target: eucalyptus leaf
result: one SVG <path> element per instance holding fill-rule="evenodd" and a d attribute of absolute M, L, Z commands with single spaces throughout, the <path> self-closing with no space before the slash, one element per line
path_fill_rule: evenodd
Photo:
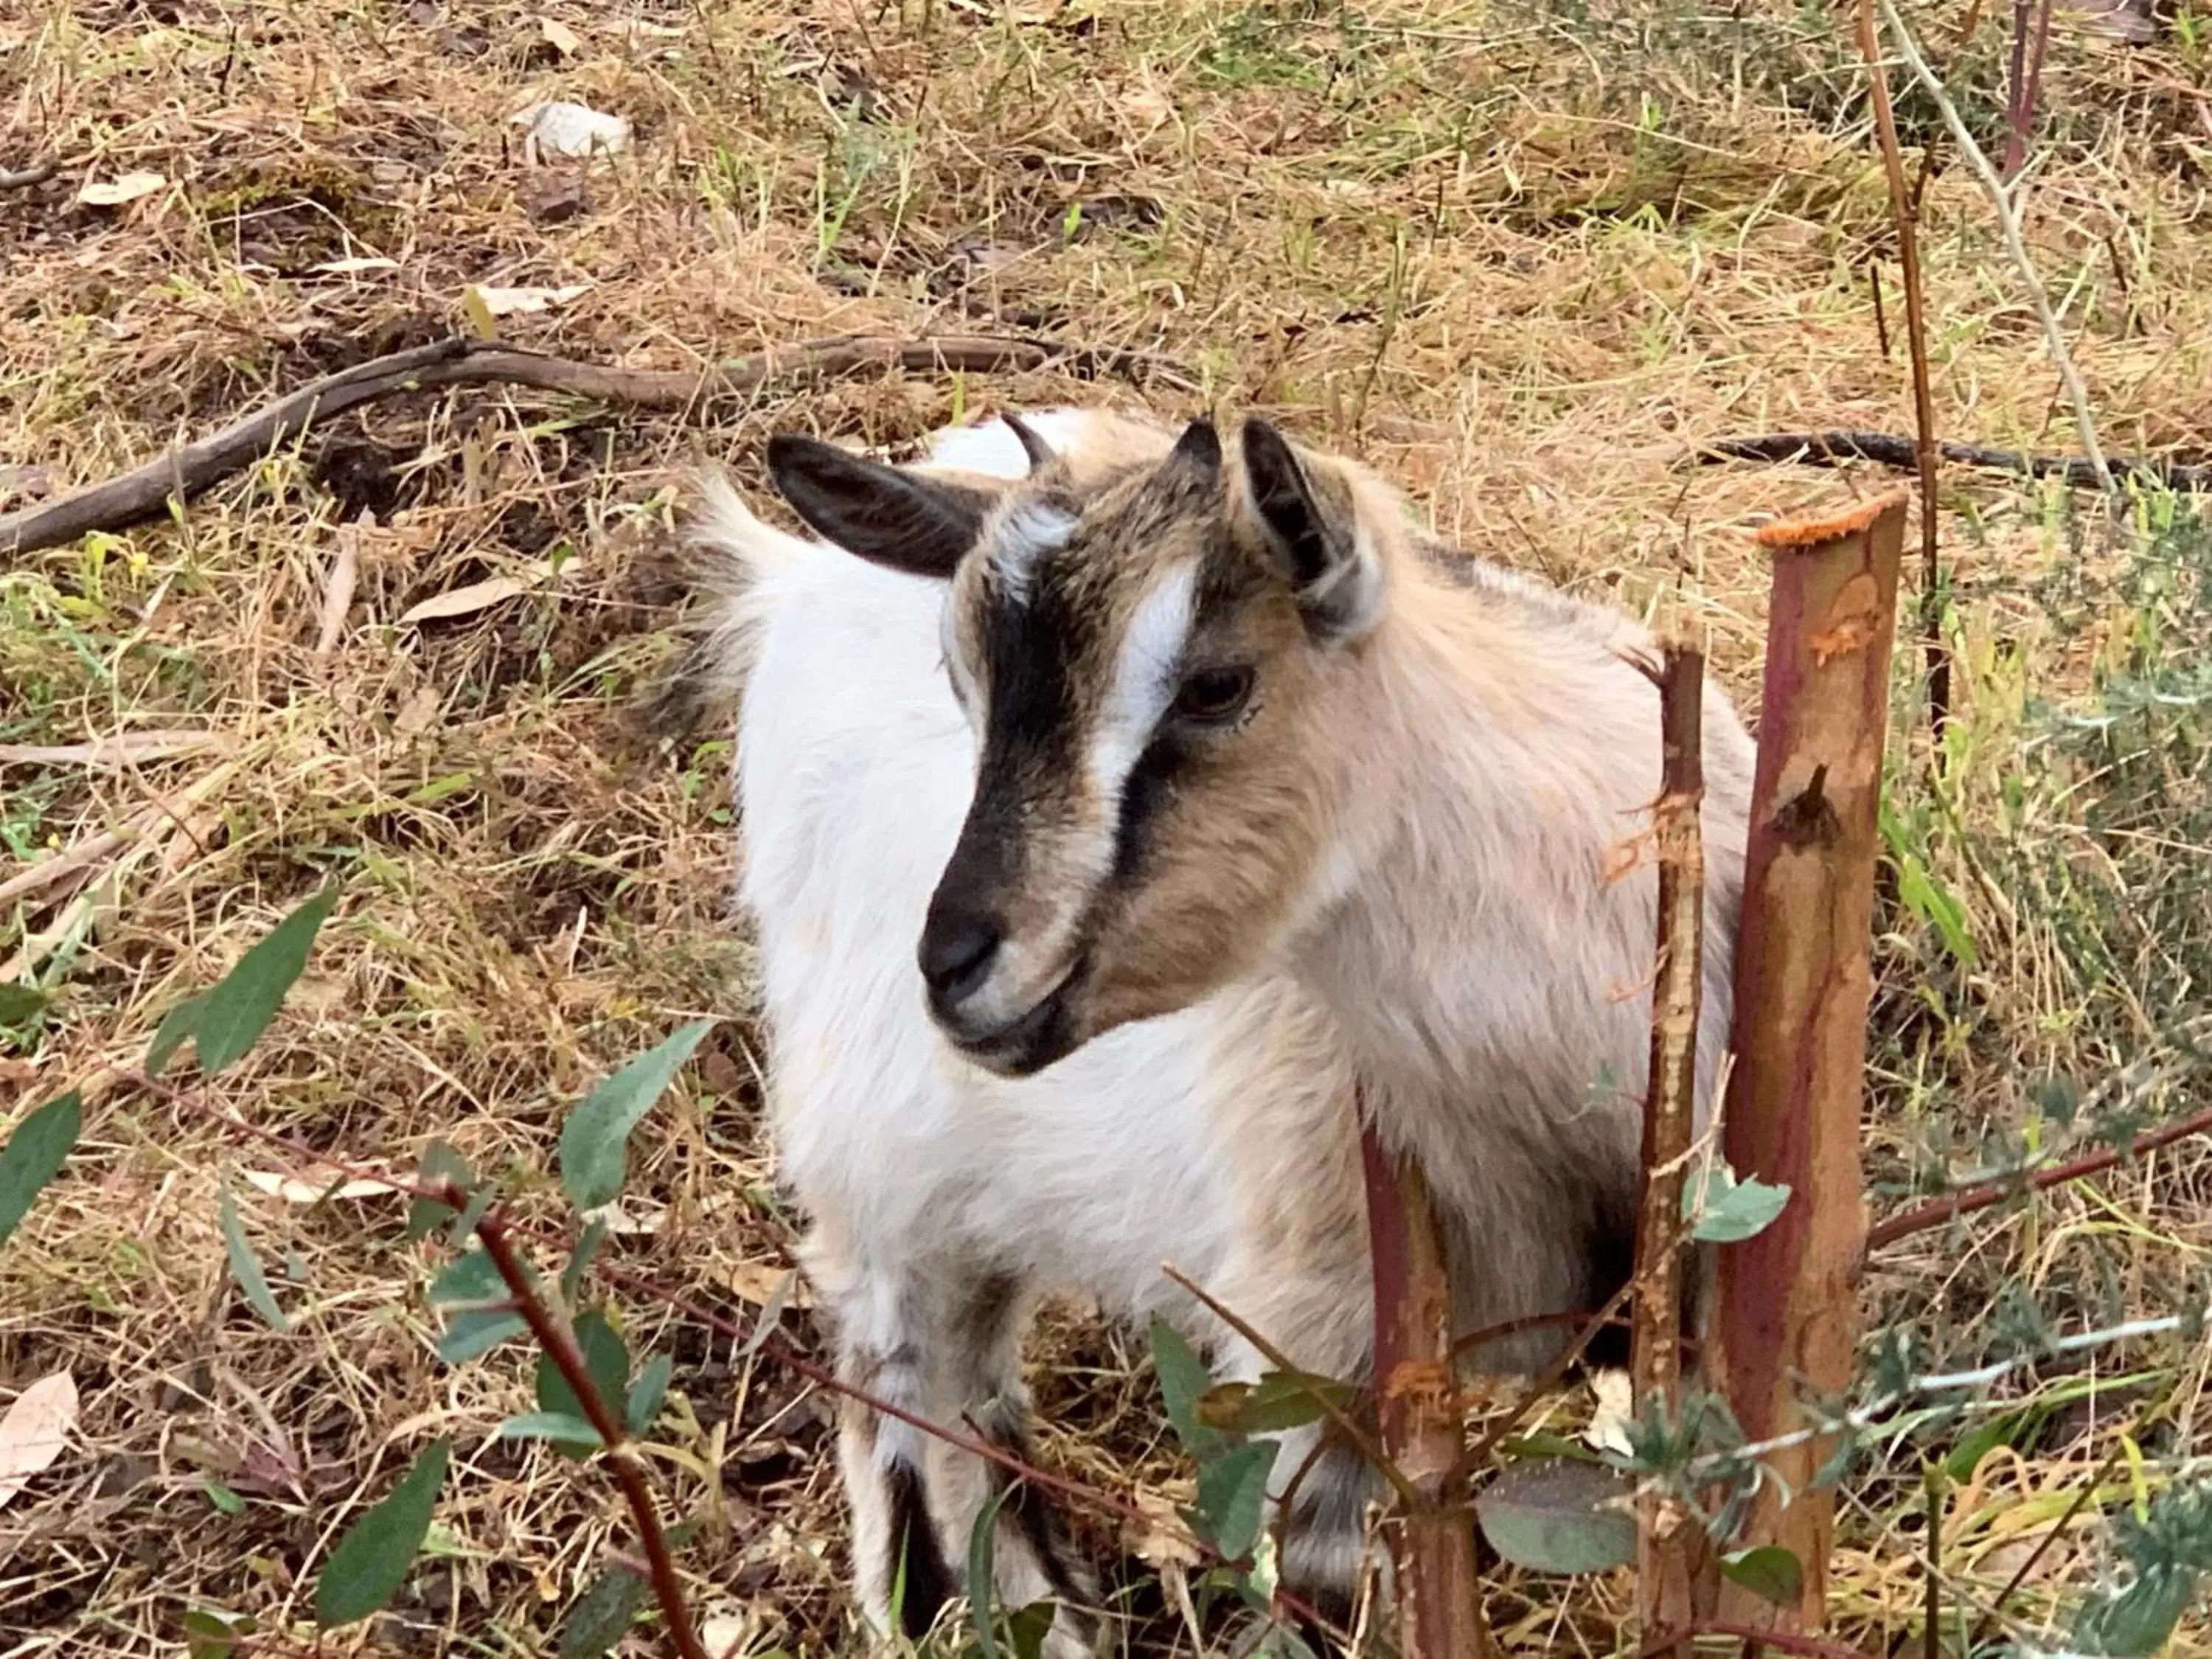
<path fill-rule="evenodd" d="M 1212 1379 L 1188 1342 L 1163 1318 L 1155 1314 L 1150 1323 L 1150 1343 L 1168 1417 L 1185 1449 L 1201 1461 L 1218 1455 L 1230 1443 L 1224 1435 L 1200 1422 L 1195 1413 L 1196 1401 L 1213 1386 Z"/>
<path fill-rule="evenodd" d="M 148 1055 L 148 1071 L 158 1072 L 187 1035 L 191 1036 L 200 1070 L 211 1076 L 247 1054 L 266 1029 L 289 989 L 301 975 L 317 933 L 337 902 L 339 889 L 329 885 L 307 900 L 248 950 L 217 985 L 175 1009 L 163 1021 Z"/>
<path fill-rule="evenodd" d="M 1728 1553 L 1721 1558 L 1720 1571 L 1726 1578 L 1779 1607 L 1796 1607 L 1801 1599 L 1803 1578 L 1802 1563 L 1793 1552 L 1779 1546 L 1765 1546 Z"/>
<path fill-rule="evenodd" d="M 62 1168 L 82 1133 L 82 1096 L 73 1089 L 32 1111 L 17 1124 L 0 1153 L 0 1246 L 5 1243 L 41 1192 Z"/>
<path fill-rule="evenodd" d="M 1269 1371 L 1253 1384 L 1233 1382 L 1216 1385 L 1201 1395 L 1194 1404 L 1194 1417 L 1210 1428 L 1241 1434 L 1280 1431 L 1313 1423 L 1328 1415 L 1332 1407 L 1340 1412 L 1347 1408 L 1354 1395 L 1350 1386 L 1319 1375 L 1300 1371 Z"/>
<path fill-rule="evenodd" d="M 560 1175 L 564 1189 L 579 1211 L 592 1211 L 610 1203 L 618 1195 L 626 1172 L 627 1138 L 640 1119 L 665 1090 L 714 1023 L 702 1018 L 692 1022 L 608 1078 L 571 1112 L 563 1127 L 559 1146 Z"/>
<path fill-rule="evenodd" d="M 559 1659 L 602 1659 L 632 1626 L 643 1601 L 647 1585 L 637 1575 L 617 1566 L 603 1571 L 585 1589 L 571 1607 L 558 1646 Z"/>
<path fill-rule="evenodd" d="M 1205 1534 L 1231 1561 L 1242 1559 L 1252 1547 L 1261 1531 L 1267 1479 L 1279 1448 L 1276 1441 L 1261 1440 L 1232 1447 L 1218 1456 L 1202 1461 L 1197 1476 L 1197 1500 L 1194 1511 Z"/>
<path fill-rule="evenodd" d="M 580 1416 L 556 1411 L 542 1411 L 514 1414 L 501 1421 L 492 1438 L 538 1438 L 588 1451 L 599 1449 L 603 1443 L 596 1429 Z"/>
<path fill-rule="evenodd" d="M 438 1346 L 438 1358 L 447 1365 L 458 1365 L 484 1352 L 505 1340 L 525 1333 L 528 1326 L 520 1315 L 505 1309 L 476 1309 L 458 1313 L 449 1320 Z"/>
<path fill-rule="evenodd" d="M 466 1193 L 475 1183 L 475 1176 L 465 1159 L 445 1140 L 434 1139 L 426 1147 L 420 1168 L 420 1185 L 431 1186 L 441 1181 L 450 1181 Z M 405 1237 L 410 1241 L 420 1240 L 456 1212 L 453 1207 L 437 1200 L 416 1197 L 410 1203 Z"/>
<path fill-rule="evenodd" d="M 1528 1571 L 1554 1575 L 1607 1571 L 1635 1560 L 1638 1532 L 1632 1514 L 1605 1504 L 1633 1491 L 1630 1484 L 1608 1468 L 1566 1459 L 1532 1461 L 1508 1467 L 1475 1500 L 1476 1516 L 1486 1537 L 1504 1560 Z"/>
<path fill-rule="evenodd" d="M 431 1443 L 394 1489 L 349 1527 L 317 1577 L 313 1612 L 318 1626 L 325 1628 L 357 1621 L 384 1608 L 405 1579 L 428 1533 L 432 1513 L 447 1468 L 450 1447 L 443 1439 Z"/>
<path fill-rule="evenodd" d="M 624 1411 L 625 1422 L 631 1437 L 641 1437 L 652 1425 L 659 1412 L 672 1371 L 672 1359 L 666 1354 L 654 1356 L 645 1366 L 629 1391 Z"/>
<path fill-rule="evenodd" d="M 1681 1194 L 1681 1218 L 1692 1224 L 1691 1237 L 1704 1243 L 1737 1243 L 1758 1235 L 1779 1217 L 1792 1192 L 1787 1184 L 1771 1185 L 1751 1177 L 1739 1182 L 1725 1164 L 1693 1168 Z"/>
<path fill-rule="evenodd" d="M 629 1359 L 625 1344 L 602 1312 L 595 1309 L 582 1314 L 574 1322 L 574 1333 L 583 1358 L 586 1374 L 602 1405 L 610 1414 L 620 1415 L 628 1395 Z M 588 1421 L 592 1416 L 550 1355 L 541 1353 L 536 1373 L 536 1397 L 540 1408 L 548 1413 L 562 1413 Z"/>

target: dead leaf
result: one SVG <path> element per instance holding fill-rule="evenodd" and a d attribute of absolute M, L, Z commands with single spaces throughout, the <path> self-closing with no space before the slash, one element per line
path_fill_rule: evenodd
<path fill-rule="evenodd" d="M 308 274 L 341 276 L 363 274 L 369 272 L 399 270 L 399 261 L 387 257 L 357 256 L 334 259 L 313 265 L 308 268 Z"/>
<path fill-rule="evenodd" d="M 468 584 L 417 603 L 398 618 L 404 625 L 471 615 L 526 592 L 531 585 L 513 576 L 501 575 Z"/>
<path fill-rule="evenodd" d="M 716 1612 L 705 1617 L 698 1628 L 701 1642 L 712 1659 L 725 1659 L 741 1651 L 759 1627 L 759 1618 L 739 1613 Z"/>
<path fill-rule="evenodd" d="M 77 203 L 89 206 L 109 207 L 124 205 L 156 192 L 167 185 L 166 177 L 159 172 L 138 171 L 126 173 L 106 182 L 88 181 L 78 191 Z"/>
<path fill-rule="evenodd" d="M 1616 1368 L 1599 1370 L 1591 1377 L 1590 1386 L 1596 1402 L 1590 1421 L 1580 1437 L 1587 1444 L 1601 1450 L 1613 1450 L 1629 1456 L 1634 1450 L 1626 1431 L 1632 1411 L 1632 1382 L 1628 1371 Z"/>
<path fill-rule="evenodd" d="M 727 1287 L 753 1306 L 765 1308 L 775 1299 L 793 1270 L 772 1263 L 742 1262 L 723 1268 L 721 1278 Z M 796 1280 L 784 1301 L 785 1307 L 808 1310 L 815 1304 L 803 1275 Z"/>
<path fill-rule="evenodd" d="M 541 39 L 564 57 L 575 55 L 581 46 L 581 40 L 573 29 L 554 19 L 548 17 L 540 19 Z"/>
<path fill-rule="evenodd" d="M 571 101 L 552 101 L 531 104 L 509 118 L 510 123 L 524 128 L 526 159 L 534 164 L 540 155 L 584 156 L 598 153 L 616 154 L 628 147 L 632 130 L 629 121 Z"/>
<path fill-rule="evenodd" d="M 586 283 L 558 287 L 491 287 L 473 284 L 470 290 L 477 295 L 487 314 L 494 317 L 541 312 L 557 305 L 565 304 L 589 292 L 591 284 Z"/>
<path fill-rule="evenodd" d="M 366 1178 L 349 1179 L 336 1186 L 273 1172 L 248 1170 L 243 1173 L 243 1180 L 262 1192 L 291 1204 L 307 1205 L 319 1201 L 326 1194 L 333 1199 L 357 1199 L 395 1193 L 400 1189 L 385 1181 Z"/>
<path fill-rule="evenodd" d="M 1194 1541 L 1188 1524 L 1182 1520 L 1177 1498 L 1167 1492 L 1139 1488 L 1133 1495 L 1133 1504 L 1146 1520 L 1140 1528 L 1133 1521 L 1123 1523 L 1124 1545 L 1140 1559 L 1158 1571 L 1171 1566 L 1192 1567 L 1202 1564 L 1205 1556 Z"/>
<path fill-rule="evenodd" d="M 22 1390 L 0 1420 L 0 1508 L 12 1501 L 33 1478 L 57 1461 L 78 1417 L 79 1396 L 72 1375 L 65 1370 L 40 1378 Z"/>

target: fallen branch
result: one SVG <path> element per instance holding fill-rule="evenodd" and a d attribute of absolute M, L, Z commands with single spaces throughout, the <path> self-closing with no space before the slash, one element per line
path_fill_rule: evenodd
<path fill-rule="evenodd" d="M 161 514 L 172 498 L 189 498 L 344 410 L 387 396 L 457 385 L 507 383 L 647 410 L 683 410 L 785 380 L 833 380 L 889 368 L 913 374 L 1027 372 L 1056 365 L 1083 375 L 1162 372 L 1170 366 L 1133 352 L 1086 348 L 1048 340 L 984 337 L 947 337 L 908 341 L 848 335 L 772 348 L 696 372 L 623 369 L 458 336 L 378 357 L 319 380 L 199 440 L 131 471 L 52 502 L 0 515 L 0 559 L 67 544 L 90 532 L 112 530 Z"/>
<path fill-rule="evenodd" d="M 1946 1224 L 1954 1218 L 1996 1205 L 2011 1197 L 2040 1190 L 2096 1174 L 2139 1153 L 2152 1151 L 2192 1135 L 2212 1132 L 2212 1109 L 2206 1109 L 2134 1138 L 2125 1148 L 2113 1147 L 2043 1170 L 1999 1178 L 1946 1195 L 1892 1217 L 1869 1230 L 1865 1247 L 1869 1253 L 1910 1235 Z"/>
<path fill-rule="evenodd" d="M 1917 446 L 1913 439 L 1892 434 L 1848 428 L 1715 439 L 1691 445 L 1668 445 L 1650 453 L 1704 465 L 1739 460 L 1830 466 L 1848 460 L 1865 460 L 1905 471 L 1917 471 Z M 2039 479 L 2057 477 L 2074 489 L 2105 489 L 2094 464 L 2081 458 L 1997 448 L 1942 440 L 1935 446 L 1939 458 L 1946 463 Z M 2106 470 L 2114 479 L 2136 478 L 2180 493 L 2212 491 L 2212 466 L 2169 462 L 2148 457 L 2104 457 Z"/>

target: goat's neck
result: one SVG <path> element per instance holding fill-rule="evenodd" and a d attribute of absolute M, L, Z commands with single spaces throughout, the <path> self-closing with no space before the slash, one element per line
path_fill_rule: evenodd
<path fill-rule="evenodd" d="M 1294 950 L 1294 971 L 1334 1009 L 1370 1083 L 1395 1094 L 1454 1093 L 1490 1080 L 1500 1057 L 1520 1048 L 1519 1025 L 1544 1018 L 1530 1000 L 1565 956 L 1588 955 L 1591 891 L 1609 845 L 1634 830 L 1622 795 L 1640 780 L 1612 775 L 1638 740 L 1638 711 L 1599 640 L 1455 592 L 1428 590 L 1397 607 L 1368 644 L 1355 673 L 1359 705 L 1331 787 L 1339 811 L 1317 908 Z"/>

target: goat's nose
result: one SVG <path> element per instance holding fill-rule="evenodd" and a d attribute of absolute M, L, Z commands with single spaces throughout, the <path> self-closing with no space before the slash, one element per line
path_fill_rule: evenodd
<path fill-rule="evenodd" d="M 933 1000 L 943 1010 L 957 1006 L 975 991 L 987 977 L 1003 941 L 1004 930 L 997 918 L 988 915 L 953 915 L 931 917 L 923 934 L 919 963 Z"/>

